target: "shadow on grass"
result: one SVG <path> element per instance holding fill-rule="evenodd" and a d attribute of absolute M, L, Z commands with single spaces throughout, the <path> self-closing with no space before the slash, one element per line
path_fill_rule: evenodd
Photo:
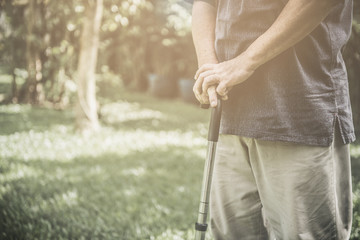
<path fill-rule="evenodd" d="M 107 154 L 97 157 L 81 157 L 68 162 L 59 162 L 40 159 L 27 162 L 20 159 L 8 159 L 10 165 L 24 166 L 24 171 L 31 168 L 34 174 L 26 174 L 12 173 L 11 167 L 2 173 L 4 178 L 0 201 L 0 225 L 1 236 L 7 239 L 92 239 L 96 238 L 105 239 L 152 239 L 169 229 L 186 232 L 191 229 L 195 220 L 200 192 L 200 184 L 202 176 L 203 164 L 201 157 L 187 148 L 169 147 L 150 151 L 132 153 L 125 156 L 120 156 L 113 154 Z M 18 177 L 11 177 L 12 174 Z"/>
<path fill-rule="evenodd" d="M 38 131 L 42 131 L 48 129 L 52 126 L 57 125 L 69 125 L 73 123 L 74 119 L 72 111 L 68 110 L 58 110 L 36 107 L 28 105 L 8 105 L 4 106 L 0 106 L 0 126 L 2 126 L 0 129 L 0 135 L 7 135 L 12 134 L 16 132 L 28 131 L 33 130 Z"/>

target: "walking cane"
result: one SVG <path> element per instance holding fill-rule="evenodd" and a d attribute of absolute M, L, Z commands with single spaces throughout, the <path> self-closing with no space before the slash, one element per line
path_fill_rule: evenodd
<path fill-rule="evenodd" d="M 213 170 L 215 157 L 216 147 L 218 140 L 221 115 L 222 107 L 221 100 L 218 98 L 217 107 L 212 109 L 209 129 L 208 138 L 208 148 L 205 165 L 204 171 L 199 209 L 197 222 L 195 224 L 195 240 L 204 240 L 208 224 L 207 223 L 207 218 L 209 207 L 209 197 L 210 193 Z M 201 106 L 204 108 L 209 106 Z"/>

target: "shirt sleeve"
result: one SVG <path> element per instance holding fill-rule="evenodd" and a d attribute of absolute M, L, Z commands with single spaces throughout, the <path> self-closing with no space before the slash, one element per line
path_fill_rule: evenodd
<path fill-rule="evenodd" d="M 216 0 L 184 0 L 189 3 L 193 3 L 195 1 L 201 1 L 206 2 L 215 7 Z"/>

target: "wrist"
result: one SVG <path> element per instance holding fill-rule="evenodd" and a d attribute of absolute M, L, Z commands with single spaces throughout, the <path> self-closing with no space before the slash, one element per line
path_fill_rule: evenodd
<path fill-rule="evenodd" d="M 203 57 L 198 59 L 198 67 L 200 67 L 205 64 L 216 64 L 218 63 L 218 59 L 214 56 L 206 56 L 208 57 Z"/>
<path fill-rule="evenodd" d="M 256 51 L 249 47 L 249 48 L 240 55 L 241 59 L 238 60 L 240 60 L 240 64 L 242 64 L 244 68 L 249 70 L 250 71 L 254 71 L 263 64 L 262 59 L 263 58 L 258 57 L 258 55 Z"/>

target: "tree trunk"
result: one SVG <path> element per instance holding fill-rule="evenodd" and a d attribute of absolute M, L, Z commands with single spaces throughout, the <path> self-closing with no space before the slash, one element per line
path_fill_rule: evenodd
<path fill-rule="evenodd" d="M 13 103 L 17 103 L 18 101 L 18 92 L 16 78 L 17 77 L 15 73 L 16 64 L 15 63 L 15 56 L 14 58 L 15 52 L 14 40 L 13 42 L 12 40 L 10 45 L 11 47 L 11 73 L 12 77 L 11 90 L 11 95 L 9 98 L 9 102 Z"/>
<path fill-rule="evenodd" d="M 77 70 L 78 100 L 76 110 L 76 122 L 77 128 L 82 132 L 93 131 L 99 129 L 99 124 L 97 112 L 96 91 L 95 73 L 96 69 L 98 47 L 99 43 L 99 34 L 103 9 L 103 0 L 88 0 L 87 2 L 81 38 L 81 45 Z"/>
<path fill-rule="evenodd" d="M 43 88 L 41 83 L 42 77 L 42 63 L 40 57 L 38 45 L 35 32 L 37 25 L 41 24 L 41 19 L 39 9 L 39 3 L 35 0 L 29 0 L 28 5 L 25 12 L 26 26 L 27 33 L 26 40 L 26 58 L 27 66 L 26 66 L 28 74 L 26 81 L 21 92 L 20 101 L 33 104 L 37 104 L 41 103 L 44 99 L 44 93 Z"/>

